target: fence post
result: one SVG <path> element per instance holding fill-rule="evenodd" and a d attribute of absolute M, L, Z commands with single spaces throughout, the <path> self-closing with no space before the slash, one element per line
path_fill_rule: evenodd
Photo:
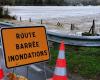
<path fill-rule="evenodd" d="M 20 21 L 22 21 L 21 15 L 20 17 Z"/>
<path fill-rule="evenodd" d="M 29 18 L 29 22 L 32 22 L 31 18 Z"/>

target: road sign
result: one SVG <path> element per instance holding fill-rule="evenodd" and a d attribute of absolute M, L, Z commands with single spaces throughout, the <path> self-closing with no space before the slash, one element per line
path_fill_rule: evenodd
<path fill-rule="evenodd" d="M 25 65 L 34 63 L 36 62 L 45 61 L 49 59 L 49 51 L 47 43 L 46 35 L 46 31 L 44 27 L 42 25 L 41 27 L 37 26 L 36 27 L 34 26 L 32 27 L 21 27 L 7 28 L 3 28 L 1 29 L 2 41 L 4 52 L 5 59 L 6 65 L 7 68 L 11 68 Z"/>

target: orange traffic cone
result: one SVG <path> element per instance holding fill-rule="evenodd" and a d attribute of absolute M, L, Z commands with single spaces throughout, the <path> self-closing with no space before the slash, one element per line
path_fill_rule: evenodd
<path fill-rule="evenodd" d="M 4 73 L 2 68 L 1 67 L 0 65 L 0 80 L 4 80 Z"/>
<path fill-rule="evenodd" d="M 62 41 L 60 45 L 60 48 L 57 61 L 56 60 L 56 65 L 53 77 L 51 80 L 68 80 L 68 78 L 66 68 L 67 64 L 66 66 L 65 52 L 64 41 Z"/>

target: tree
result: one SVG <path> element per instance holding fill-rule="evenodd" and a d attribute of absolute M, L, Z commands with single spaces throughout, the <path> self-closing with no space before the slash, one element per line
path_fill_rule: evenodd
<path fill-rule="evenodd" d="M 0 18 L 2 18 L 3 14 L 3 9 L 4 8 L 0 7 Z"/>
<path fill-rule="evenodd" d="M 63 5 L 64 4 L 64 0 L 58 0 L 56 1 L 57 5 Z"/>
<path fill-rule="evenodd" d="M 90 3 L 92 5 L 97 5 L 98 1 L 96 0 L 91 0 Z"/>

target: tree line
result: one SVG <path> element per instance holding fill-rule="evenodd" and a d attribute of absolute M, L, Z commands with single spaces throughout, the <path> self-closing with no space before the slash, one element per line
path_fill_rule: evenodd
<path fill-rule="evenodd" d="M 14 5 L 21 6 L 19 5 L 28 6 L 30 5 L 35 6 L 35 5 L 38 6 L 39 5 L 40 6 L 45 5 L 43 6 L 50 5 L 55 5 L 59 6 L 68 5 L 75 5 L 73 6 L 78 5 L 99 5 L 100 4 L 100 0 L 0 0 L 0 4 L 3 5 Z M 99 1 L 99 2 L 98 3 L 98 1 Z"/>
<path fill-rule="evenodd" d="M 1 5 L 28 5 L 28 6 L 30 5 L 34 6 L 34 5 L 38 6 L 36 5 L 59 5 L 57 6 L 62 5 L 64 4 L 64 0 L 1 0 L 0 3 L 1 1 Z"/>

